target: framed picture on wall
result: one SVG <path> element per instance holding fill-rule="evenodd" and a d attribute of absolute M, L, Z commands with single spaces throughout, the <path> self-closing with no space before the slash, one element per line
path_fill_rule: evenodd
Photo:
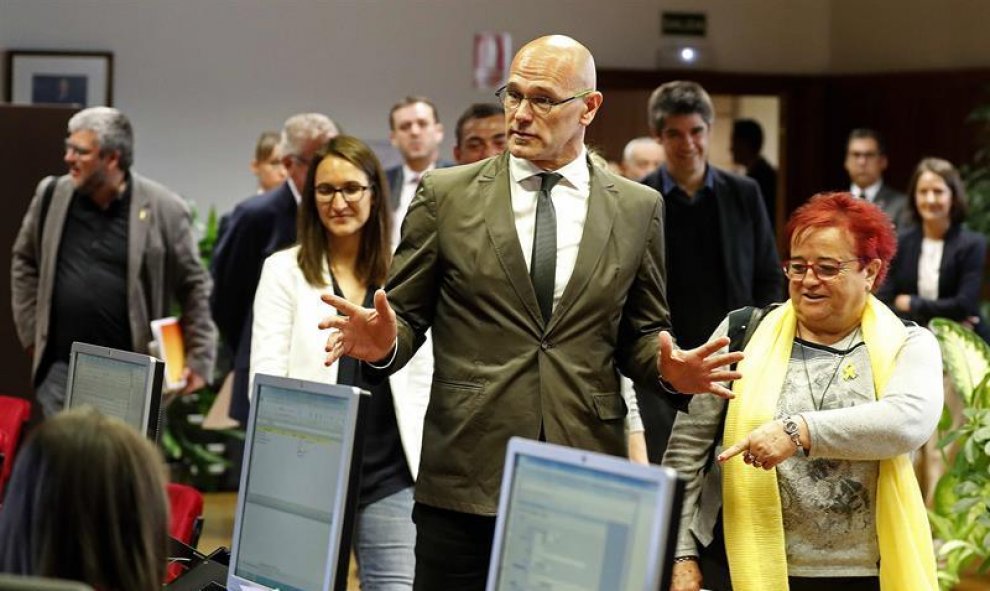
<path fill-rule="evenodd" d="M 7 102 L 15 104 L 61 104 L 81 107 L 100 106 L 112 106 L 113 66 L 113 54 L 108 52 L 7 50 L 5 98 Z"/>

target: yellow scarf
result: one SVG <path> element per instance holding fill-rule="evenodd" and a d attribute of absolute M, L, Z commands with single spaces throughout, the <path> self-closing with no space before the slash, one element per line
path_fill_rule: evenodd
<path fill-rule="evenodd" d="M 726 548 L 734 591 L 783 591 L 788 589 L 785 540 L 776 470 L 767 471 L 747 466 L 738 455 L 723 465 L 723 507 Z M 937 591 L 936 568 L 929 524 L 919 487 L 907 454 L 880 461 L 877 494 L 876 524 L 880 557 L 880 582 L 882 591 Z M 729 403 L 723 440 L 726 447 L 735 443 L 766 422 L 773 420 L 779 395 L 787 369 L 795 334 L 796 318 L 792 304 L 788 302 L 771 312 L 764 318 L 745 349 L 746 358 L 738 367 L 744 377 L 733 384 L 736 398 Z M 907 333 L 903 323 L 882 303 L 870 295 L 861 322 L 863 339 L 869 352 L 877 397 L 882 396 Z"/>

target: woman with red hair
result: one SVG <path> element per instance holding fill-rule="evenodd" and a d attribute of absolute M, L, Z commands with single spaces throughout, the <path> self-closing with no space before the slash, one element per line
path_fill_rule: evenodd
<path fill-rule="evenodd" d="M 680 591 L 704 588 L 715 590 L 806 590 L 829 589 L 887 591 L 937 590 L 935 563 L 927 517 L 908 454 L 929 439 L 942 407 L 942 371 L 938 346 L 932 334 L 912 323 L 904 323 L 872 295 L 884 279 L 896 247 L 893 227 L 880 209 L 845 192 L 817 195 L 793 214 L 786 229 L 789 251 L 783 265 L 789 288 L 788 301 L 764 313 L 744 348 L 745 359 L 737 366 L 743 377 L 730 385 L 735 397 L 729 401 L 712 396 L 693 397 L 687 414 L 678 415 L 663 463 L 688 478 L 671 588 Z M 714 333 L 720 337 L 730 332 L 727 318 Z"/>

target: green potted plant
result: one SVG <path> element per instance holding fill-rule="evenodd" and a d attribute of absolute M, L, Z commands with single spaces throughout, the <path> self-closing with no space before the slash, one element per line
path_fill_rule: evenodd
<path fill-rule="evenodd" d="M 939 583 L 943 590 L 951 589 L 960 582 L 961 575 L 974 569 L 980 576 L 990 571 L 990 347 L 979 337 L 956 322 L 936 317 L 930 326 L 940 343 L 944 365 L 953 386 L 963 403 L 963 415 L 960 423 L 945 409 L 938 426 L 939 447 L 948 470 L 936 484 L 933 507 L 929 512 L 939 560 Z"/>
<path fill-rule="evenodd" d="M 202 424 L 217 396 L 216 390 L 209 385 L 195 393 L 174 399 L 166 408 L 166 427 L 162 434 L 161 444 L 169 463 L 174 480 L 186 482 L 203 491 L 222 489 L 226 483 L 237 482 L 228 475 L 231 470 L 239 471 L 227 452 L 231 446 L 243 444 L 244 434 L 242 429 L 204 430 Z M 200 233 L 199 249 L 204 266 L 209 268 L 218 232 L 218 221 L 215 208 L 210 208 L 205 224 L 198 224 L 197 209 L 193 206 L 193 221 Z M 213 383 L 220 383 L 226 373 L 225 363 L 219 363 L 218 375 L 214 376 Z"/>

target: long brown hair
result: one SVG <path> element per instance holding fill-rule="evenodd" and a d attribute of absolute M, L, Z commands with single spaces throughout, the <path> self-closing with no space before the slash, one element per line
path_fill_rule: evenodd
<path fill-rule="evenodd" d="M 297 229 L 299 248 L 297 260 L 307 282 L 314 287 L 326 287 L 322 270 L 328 254 L 327 232 L 320 218 L 315 192 L 315 177 L 318 166 L 327 157 L 339 158 L 352 164 L 365 173 L 369 180 L 372 202 L 368 222 L 362 227 L 356 273 L 358 277 L 368 285 L 378 287 L 384 284 L 391 258 L 390 238 L 391 234 L 391 210 L 388 187 L 382 167 L 374 152 L 362 141 L 352 136 L 338 135 L 317 151 L 310 166 L 302 196 Z"/>
<path fill-rule="evenodd" d="M 152 444 L 123 422 L 101 415 L 91 408 L 67 411 L 45 422 L 31 436 L 16 461 L 0 520 L 0 572 L 80 581 L 103 591 L 159 591 L 164 579 L 169 520 L 163 460 Z"/>

